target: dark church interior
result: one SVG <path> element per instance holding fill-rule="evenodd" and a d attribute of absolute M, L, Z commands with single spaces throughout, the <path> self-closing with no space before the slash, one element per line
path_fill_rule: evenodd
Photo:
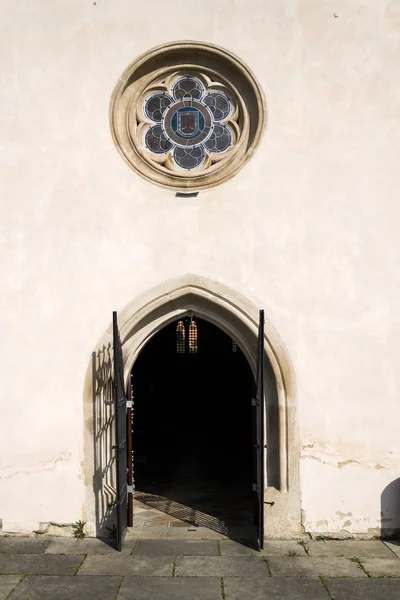
<path fill-rule="evenodd" d="M 253 374 L 245 357 L 236 342 L 220 329 L 207 321 L 190 314 L 168 325 L 154 336 L 143 349 L 133 367 L 131 379 L 134 402 L 133 436 L 135 496 L 142 502 L 192 526 L 205 526 L 228 535 L 232 529 L 253 526 L 254 498 L 252 490 L 253 474 L 253 429 L 251 400 L 254 386 Z"/>

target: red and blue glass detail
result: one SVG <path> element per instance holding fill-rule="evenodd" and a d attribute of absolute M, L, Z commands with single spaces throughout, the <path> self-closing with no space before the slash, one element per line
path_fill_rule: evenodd
<path fill-rule="evenodd" d="M 205 119 L 202 113 L 194 106 L 185 106 L 175 111 L 171 120 L 171 126 L 174 133 L 182 138 L 182 140 L 190 140 L 195 138 L 205 130 Z"/>
<path fill-rule="evenodd" d="M 208 154 L 219 154 L 229 149 L 232 145 L 232 134 L 230 128 L 223 122 L 232 114 L 232 104 L 227 95 L 217 90 L 206 93 L 204 86 L 198 79 L 189 76 L 178 79 L 173 86 L 170 94 L 163 92 L 156 92 L 146 99 L 144 106 L 144 112 L 149 121 L 153 123 L 145 133 L 145 144 L 148 150 L 156 155 L 171 154 L 174 161 L 181 169 L 190 170 L 200 167 L 205 161 Z"/>

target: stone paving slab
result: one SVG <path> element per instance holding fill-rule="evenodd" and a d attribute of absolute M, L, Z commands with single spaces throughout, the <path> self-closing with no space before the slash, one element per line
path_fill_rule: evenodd
<path fill-rule="evenodd" d="M 129 528 L 126 534 L 125 539 L 125 543 L 129 541 L 143 539 L 147 540 L 150 539 L 169 539 L 170 535 L 170 531 L 168 527 L 160 528 L 143 528 L 143 526 L 135 527 Z"/>
<path fill-rule="evenodd" d="M 185 524 L 185 526 L 144 526 L 140 523 L 137 527 L 129 528 L 126 539 L 194 539 L 217 540 L 228 539 L 241 540 L 256 540 L 256 533 L 254 528 L 246 527 L 229 527 L 227 533 L 216 531 L 207 527 L 198 527 Z"/>
<path fill-rule="evenodd" d="M 400 580 L 394 579 L 361 579 L 363 580 L 335 579 L 327 578 L 325 581 L 332 597 L 336 600 L 399 600 L 400 596 Z"/>
<path fill-rule="evenodd" d="M 129 540 L 133 539 L 137 540 L 142 539 L 146 540 L 151 539 L 159 539 L 204 540 L 213 540 L 228 539 L 222 534 L 206 528 L 193 528 L 187 525 L 185 528 L 175 527 L 141 527 L 133 528 L 128 532 L 125 539 Z"/>
<path fill-rule="evenodd" d="M 169 515 L 162 515 L 155 517 L 152 519 L 152 523 L 156 525 L 167 525 L 165 526 L 172 525 L 172 523 L 174 523 Z"/>
<path fill-rule="evenodd" d="M 257 540 L 257 527 L 253 526 L 228 525 L 227 530 L 227 537 L 230 539 L 238 541 L 252 541 Z"/>
<path fill-rule="evenodd" d="M 175 576 L 204 577 L 204 576 L 223 577 L 227 577 L 231 576 L 240 577 L 269 577 L 269 573 L 267 565 L 261 557 L 243 556 L 219 556 L 217 557 L 207 556 L 201 557 L 177 557 L 176 564 Z"/>
<path fill-rule="evenodd" d="M 169 539 L 187 539 L 202 540 L 200 539 L 209 540 L 215 540 L 226 539 L 227 536 L 220 532 L 209 529 L 205 527 L 200 527 L 196 528 L 188 526 L 187 528 L 175 527 L 167 527 L 168 535 Z"/>
<path fill-rule="evenodd" d="M 124 579 L 117 600 L 221 600 L 221 580 L 217 577 L 188 578 L 180 577 L 161 578 L 135 577 L 132 578 L 128 577 Z"/>
<path fill-rule="evenodd" d="M 241 555 L 260 555 L 258 548 L 255 544 L 247 543 L 249 544 L 237 542 L 230 540 L 221 540 L 219 543 L 222 556 Z"/>
<path fill-rule="evenodd" d="M 400 557 L 400 541 L 394 541 L 388 542 L 390 541 L 385 541 L 384 543 L 396 556 Z"/>
<path fill-rule="evenodd" d="M 183 556 L 188 555 L 197 556 L 218 555 L 218 548 L 217 541 L 209 540 L 139 540 L 136 544 L 134 551 L 134 556 L 143 554 L 148 555 L 168 555 L 173 556 L 178 555 Z"/>
<path fill-rule="evenodd" d="M 240 579 L 224 579 L 224 590 L 226 600 L 328 600 L 328 596 L 326 590 L 319 580 L 302 578 L 290 578 L 286 579 L 280 578 L 270 578 L 261 580 L 249 579 Z M 363 600 L 370 600 L 364 597 Z"/>
<path fill-rule="evenodd" d="M 364 557 L 389 558 L 393 557 L 391 550 L 382 542 L 377 540 L 365 541 L 357 541 L 349 540 L 343 541 L 335 540 L 323 541 L 309 540 L 307 544 L 309 555 L 315 557 L 356 557 L 360 558 Z"/>
<path fill-rule="evenodd" d="M 17 585 L 21 579 L 21 576 L 15 575 L 0 575 L 0 600 L 5 600 L 10 593 Z"/>
<path fill-rule="evenodd" d="M 396 577 L 400 578 L 400 559 L 395 557 L 391 559 L 378 559 L 380 558 L 372 559 L 360 559 L 365 569 L 369 572 L 372 577 Z"/>
<path fill-rule="evenodd" d="M 92 555 L 86 557 L 83 564 L 78 573 L 78 576 L 91 575 L 126 575 L 149 576 L 172 576 L 174 558 L 171 556 L 147 556 L 143 555 L 131 556 L 96 556 Z"/>
<path fill-rule="evenodd" d="M 118 553 L 114 546 L 110 545 L 111 541 L 107 543 L 99 539 L 93 538 L 84 538 L 83 540 L 72 538 L 59 538 L 59 539 L 52 541 L 45 551 L 45 554 L 56 554 L 65 555 L 72 554 L 76 555 L 83 554 L 105 555 Z M 121 554 L 130 555 L 135 545 L 135 541 L 129 541 L 124 543 Z"/>
<path fill-rule="evenodd" d="M 283 540 L 275 540 L 273 541 L 264 541 L 264 548 L 262 554 L 269 556 L 289 556 L 289 553 L 296 553 L 299 557 L 307 555 L 304 549 L 303 545 L 294 540 L 283 541 Z"/>
<path fill-rule="evenodd" d="M 346 558 L 327 558 L 323 557 L 319 558 L 307 557 L 276 557 L 267 558 L 272 577 L 316 577 L 320 576 L 327 577 L 347 577 L 362 578 L 367 576 L 357 564 Z"/>
<path fill-rule="evenodd" d="M 72 555 L 67 556 L 59 555 L 50 555 L 40 554 L 36 555 L 30 554 L 0 554 L 0 574 L 30 574 L 67 575 L 73 575 L 78 567 L 81 563 L 83 558 L 82 556 Z"/>
<path fill-rule="evenodd" d="M 134 520 L 141 518 L 141 519 L 152 518 L 165 515 L 165 513 L 163 513 L 154 509 L 152 510 L 146 508 L 142 508 L 142 509 L 138 508 L 135 512 Z M 169 518 L 171 517 L 166 517 Z"/>
<path fill-rule="evenodd" d="M 121 578 L 116 576 L 109 577 L 105 576 L 97 576 L 82 578 L 77 577 L 55 576 L 26 576 L 17 587 L 11 596 L 10 600 L 114 600 L 116 597 Z"/>
<path fill-rule="evenodd" d="M 51 543 L 53 539 L 42 539 L 23 537 L 0 537 L 0 553 L 25 554 L 39 554 L 44 552 Z"/>

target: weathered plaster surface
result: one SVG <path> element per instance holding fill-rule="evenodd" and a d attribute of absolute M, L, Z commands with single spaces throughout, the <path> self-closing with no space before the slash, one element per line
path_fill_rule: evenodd
<path fill-rule="evenodd" d="M 305 513 L 303 523 L 306 530 L 315 534 L 329 532 L 344 537 L 355 534 L 368 533 L 372 536 L 380 535 L 382 529 L 389 530 L 398 530 L 400 526 L 400 513 L 398 509 L 396 497 L 399 489 L 398 485 L 390 492 L 389 497 L 385 496 L 384 489 L 398 478 L 400 463 L 388 453 L 374 456 L 367 447 L 356 448 L 350 443 L 341 447 L 335 447 L 309 442 L 301 446 L 302 500 L 303 507 L 315 502 L 313 510 Z M 373 492 L 381 486 L 381 494 Z M 345 455 L 345 451 L 353 453 Z"/>
<path fill-rule="evenodd" d="M 314 0 L 187 2 L 156 3 L 151 13 L 126 0 L 88 2 L 6 1 L 0 7 L 1 137 L 0 154 L 2 191 L 1 246 L 2 263 L 1 326 L 0 513 L 4 531 L 38 529 L 40 522 L 70 523 L 84 517 L 86 508 L 81 464 L 84 460 L 82 395 L 88 362 L 97 340 L 109 326 L 111 314 L 156 284 L 187 272 L 202 274 L 259 300 L 289 350 L 296 374 L 300 440 L 302 446 L 301 471 L 303 526 L 310 531 L 375 531 L 385 518 L 397 519 L 392 505 L 390 515 L 381 517 L 381 494 L 400 474 L 399 420 L 400 354 L 399 289 L 399 134 L 400 4 L 398 0 Z M 109 100 L 119 75 L 137 55 L 157 44 L 186 38 L 214 43 L 232 50 L 250 66 L 265 91 L 270 122 L 259 149 L 244 169 L 228 183 L 190 199 L 178 198 L 138 179 L 123 163 L 112 143 L 108 122 Z M 186 18 L 195 8 L 196 19 Z"/>

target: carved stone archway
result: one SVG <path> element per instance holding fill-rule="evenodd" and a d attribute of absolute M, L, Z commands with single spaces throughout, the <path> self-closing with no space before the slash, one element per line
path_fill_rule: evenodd
<path fill-rule="evenodd" d="M 234 339 L 242 349 L 254 374 L 256 367 L 256 346 L 259 306 L 224 284 L 191 274 L 172 279 L 150 290 L 133 301 L 118 313 L 118 318 L 123 349 L 124 365 L 124 375 L 127 382 L 133 365 L 142 348 L 157 332 L 171 322 L 191 312 L 217 326 Z M 294 372 L 288 351 L 272 324 L 266 318 L 264 347 L 266 355 L 265 381 L 267 460 L 266 489 L 265 522 L 265 537 L 270 538 L 283 538 L 298 537 L 301 533 L 298 441 Z M 113 410 L 109 387 L 103 385 L 107 380 L 107 372 L 111 364 L 111 325 L 98 344 L 86 377 L 84 397 L 85 441 L 85 511 L 88 530 L 94 534 L 104 533 L 109 524 L 107 506 L 112 502 L 114 493 L 113 456 L 111 451 Z"/>

